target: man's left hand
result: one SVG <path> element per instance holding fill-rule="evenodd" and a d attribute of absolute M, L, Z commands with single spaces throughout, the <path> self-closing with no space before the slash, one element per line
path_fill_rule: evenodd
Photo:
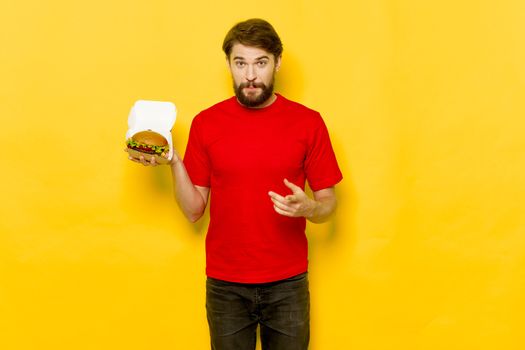
<path fill-rule="evenodd" d="M 285 185 L 292 191 L 292 195 L 283 196 L 271 191 L 268 193 L 274 204 L 274 210 L 281 215 L 291 217 L 310 217 L 313 213 L 316 206 L 316 202 L 308 197 L 300 187 L 290 182 L 286 179 L 284 179 Z"/>

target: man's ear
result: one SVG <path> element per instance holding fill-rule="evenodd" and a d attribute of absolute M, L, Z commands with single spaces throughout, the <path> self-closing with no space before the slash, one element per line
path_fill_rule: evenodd
<path fill-rule="evenodd" d="M 282 55 L 280 55 L 276 58 L 275 63 L 275 71 L 278 71 L 280 69 L 281 65 L 281 61 Z"/>

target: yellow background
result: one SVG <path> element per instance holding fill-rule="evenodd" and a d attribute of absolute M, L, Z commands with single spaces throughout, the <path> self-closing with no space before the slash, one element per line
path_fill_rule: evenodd
<path fill-rule="evenodd" d="M 208 349 L 209 339 L 204 306 L 204 246 L 207 218 L 195 225 L 187 223 L 173 200 L 169 168 L 146 168 L 128 161 L 123 151 L 128 111 L 137 98 L 176 102 L 179 112 L 173 132 L 175 146 L 183 153 L 194 114 L 233 93 L 220 44 L 226 32 L 235 22 L 252 17 L 265 17 L 275 26 L 286 46 L 276 90 L 323 113 L 345 178 L 337 188 L 340 205 L 337 217 L 331 223 L 308 226 L 312 309 L 312 349 L 404 350 L 413 349 L 524 349 L 525 310 L 525 3 L 521 0 L 479 1 L 437 1 L 403 0 L 216 2 L 182 1 L 90 1 L 3 1 L 0 17 L 0 112 L 2 136 L 0 167 L 0 349 Z"/>

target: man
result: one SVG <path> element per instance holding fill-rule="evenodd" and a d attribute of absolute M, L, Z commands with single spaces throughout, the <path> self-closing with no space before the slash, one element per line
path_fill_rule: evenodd
<path fill-rule="evenodd" d="M 188 219 L 193 223 L 203 215 L 211 189 L 210 208 L 210 220 L 206 241 L 206 305 L 212 349 L 253 350 L 256 345 L 256 328 L 260 325 L 262 349 L 279 350 L 307 349 L 309 341 L 309 295 L 307 269 L 307 241 L 305 233 L 306 219 L 316 223 L 326 221 L 336 208 L 335 186 L 342 178 L 330 141 L 327 129 L 319 113 L 273 92 L 274 77 L 281 64 L 282 45 L 278 35 L 269 23 L 260 19 L 251 19 L 235 25 L 226 36 L 223 47 L 234 84 L 235 96 L 219 103 L 199 113 L 193 120 L 184 160 L 176 152 L 170 164 L 174 180 L 176 201 Z M 313 198 L 309 198 L 304 191 L 307 180 L 313 192 Z M 129 158 L 145 165 L 156 165 L 154 159 L 150 163 L 142 159 Z"/>

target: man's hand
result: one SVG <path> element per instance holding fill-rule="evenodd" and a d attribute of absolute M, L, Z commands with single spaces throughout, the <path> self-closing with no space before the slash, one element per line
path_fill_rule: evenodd
<path fill-rule="evenodd" d="M 132 156 L 128 153 L 128 148 L 125 148 L 124 151 L 129 154 L 128 155 L 128 159 L 135 162 L 139 163 L 145 166 L 155 166 L 160 165 L 160 164 L 156 162 L 155 157 L 151 157 L 151 160 L 149 161 L 144 158 L 144 156 L 140 156 L 139 158 L 136 158 Z M 175 165 L 180 159 L 180 157 L 175 149 L 173 149 L 173 156 L 170 162 L 166 164 L 172 165 Z"/>
<path fill-rule="evenodd" d="M 281 215 L 291 217 L 304 217 L 308 218 L 312 216 L 317 205 L 316 201 L 310 199 L 300 187 L 290 182 L 286 179 L 284 179 L 285 185 L 292 190 L 292 194 L 284 197 L 276 193 L 271 191 L 268 193 L 274 204 L 274 210 Z"/>

